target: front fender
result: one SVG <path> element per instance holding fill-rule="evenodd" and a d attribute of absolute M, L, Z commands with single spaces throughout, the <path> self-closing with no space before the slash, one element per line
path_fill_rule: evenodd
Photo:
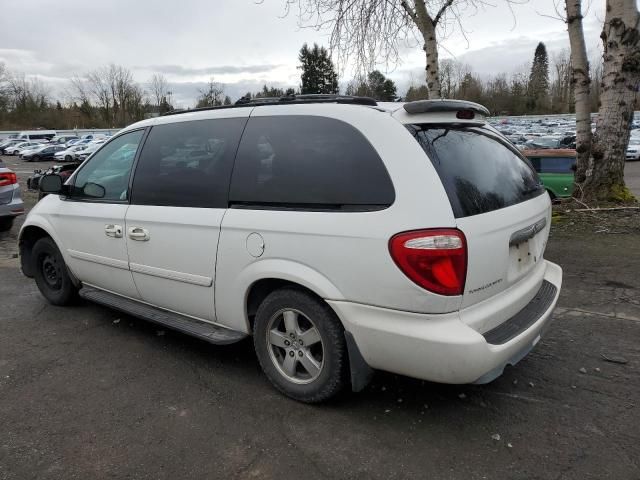
<path fill-rule="evenodd" d="M 58 234 L 46 215 L 40 212 L 37 205 L 28 215 L 20 230 L 18 237 L 18 244 L 20 255 L 20 262 L 21 272 L 26 276 L 31 277 L 32 273 L 29 266 L 32 243 L 28 242 L 28 238 L 33 229 L 40 230 L 53 239 L 60 251 L 66 264 L 68 265 L 68 256 L 65 248 L 62 247 L 61 240 Z"/>

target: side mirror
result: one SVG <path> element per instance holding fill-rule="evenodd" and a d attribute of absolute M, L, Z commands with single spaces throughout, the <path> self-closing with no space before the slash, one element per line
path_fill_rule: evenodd
<path fill-rule="evenodd" d="M 40 180 L 39 185 L 40 191 L 52 194 L 61 193 L 63 188 L 63 180 L 61 176 L 56 174 L 51 174 L 43 176 Z"/>

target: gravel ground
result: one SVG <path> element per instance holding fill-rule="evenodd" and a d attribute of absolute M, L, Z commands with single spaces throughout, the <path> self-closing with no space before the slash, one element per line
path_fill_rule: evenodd
<path fill-rule="evenodd" d="M 564 285 L 555 319 L 544 338 L 527 358 L 488 386 L 444 386 L 379 372 L 365 392 L 349 395 L 323 406 L 306 406 L 276 394 L 260 371 L 249 341 L 226 347 L 215 347 L 171 331 L 160 331 L 151 325 L 86 302 L 70 309 L 46 305 L 32 281 L 21 276 L 17 267 L 15 240 L 17 227 L 0 238 L 0 479 L 204 478 L 407 479 L 640 479 L 640 298 L 640 231 L 626 227 L 619 232 L 565 228 L 570 221 L 555 222 L 546 257 L 564 266 Z M 32 165 L 19 165 L 17 169 L 23 184 Z"/>

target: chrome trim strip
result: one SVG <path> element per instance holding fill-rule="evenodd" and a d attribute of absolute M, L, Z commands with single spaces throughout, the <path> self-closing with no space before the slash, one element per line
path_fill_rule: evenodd
<path fill-rule="evenodd" d="M 538 233 L 542 231 L 546 226 L 547 221 L 545 217 L 540 220 L 534 224 L 517 231 L 512 234 L 509 241 L 509 246 L 515 246 L 520 244 L 534 237 Z"/>
<path fill-rule="evenodd" d="M 67 252 L 73 258 L 103 265 L 121 269 L 128 270 L 129 266 L 127 261 L 106 257 L 68 249 Z"/>
<path fill-rule="evenodd" d="M 190 284 L 206 287 L 211 287 L 213 283 L 213 278 L 209 277 L 186 273 L 174 271 L 166 269 L 133 263 L 130 263 L 130 268 L 132 272 L 158 277 Z"/>

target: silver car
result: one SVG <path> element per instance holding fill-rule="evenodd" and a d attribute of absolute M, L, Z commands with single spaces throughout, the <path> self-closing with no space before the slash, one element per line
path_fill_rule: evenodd
<path fill-rule="evenodd" d="M 11 229 L 15 217 L 24 213 L 24 205 L 20 193 L 20 188 L 18 183 L 16 174 L 11 170 L 5 167 L 4 163 L 0 162 L 0 233 Z"/>

